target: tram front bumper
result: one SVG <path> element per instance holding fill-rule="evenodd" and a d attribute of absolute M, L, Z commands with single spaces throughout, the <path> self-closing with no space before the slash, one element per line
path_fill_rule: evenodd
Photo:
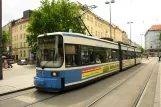
<path fill-rule="evenodd" d="M 61 79 L 62 78 L 46 78 L 34 77 L 34 84 L 36 87 L 45 88 L 54 88 L 58 89 L 62 88 Z"/>

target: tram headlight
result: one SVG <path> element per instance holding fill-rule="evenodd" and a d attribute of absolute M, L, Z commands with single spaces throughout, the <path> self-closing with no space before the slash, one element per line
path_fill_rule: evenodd
<path fill-rule="evenodd" d="M 54 77 L 58 77 L 59 76 L 59 72 L 52 72 L 52 76 Z"/>

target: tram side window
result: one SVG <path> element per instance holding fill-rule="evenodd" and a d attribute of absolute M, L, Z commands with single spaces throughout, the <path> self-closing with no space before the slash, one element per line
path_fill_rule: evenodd
<path fill-rule="evenodd" d="M 94 47 L 90 47 L 88 48 L 89 58 L 89 63 L 91 64 L 95 64 L 96 62 L 96 57 L 94 56 L 96 56 L 94 51 Z"/>
<path fill-rule="evenodd" d="M 107 53 L 105 52 L 107 52 L 105 48 L 95 47 L 96 61 L 97 64 L 102 63 L 106 63 L 107 61 Z"/>
<path fill-rule="evenodd" d="M 66 44 L 65 47 L 65 57 L 66 67 L 69 67 L 76 66 L 75 60 L 76 50 L 76 46 L 74 45 L 70 45 Z"/>
<path fill-rule="evenodd" d="M 131 51 L 128 51 L 128 59 L 131 59 L 132 58 L 132 54 Z"/>
<path fill-rule="evenodd" d="M 89 54 L 88 46 L 81 46 L 81 55 L 82 65 L 86 65 L 89 64 L 90 60 L 89 57 L 90 52 Z"/>
<path fill-rule="evenodd" d="M 128 52 L 126 51 L 121 52 L 123 53 L 123 60 L 127 60 L 129 55 L 128 56 Z"/>
<path fill-rule="evenodd" d="M 111 54 L 112 58 L 111 56 L 112 61 L 118 61 L 119 59 L 119 51 L 116 49 L 111 49 Z"/>

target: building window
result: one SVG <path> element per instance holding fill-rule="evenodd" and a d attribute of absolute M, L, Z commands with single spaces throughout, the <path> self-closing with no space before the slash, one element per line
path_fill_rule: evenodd
<path fill-rule="evenodd" d="M 93 22 L 93 17 L 90 18 L 91 22 Z"/>
<path fill-rule="evenodd" d="M 24 49 L 24 58 L 26 55 L 26 51 Z"/>
<path fill-rule="evenodd" d="M 20 51 L 20 57 L 22 57 L 22 51 Z"/>
<path fill-rule="evenodd" d="M 25 34 L 24 32 L 24 39 L 26 35 Z"/>
<path fill-rule="evenodd" d="M 22 30 L 22 25 L 20 25 L 20 30 Z"/>
<path fill-rule="evenodd" d="M 18 48 L 18 42 L 16 47 Z"/>
<path fill-rule="evenodd" d="M 97 35 L 97 30 L 96 32 L 96 37 Z"/>
<path fill-rule="evenodd" d="M 95 22 L 96 27 L 97 26 L 97 22 Z"/>
<path fill-rule="evenodd" d="M 20 39 L 22 39 L 22 34 L 20 34 Z"/>
<path fill-rule="evenodd" d="M 22 42 L 20 42 L 20 49 L 22 46 Z"/>
<path fill-rule="evenodd" d="M 100 32 L 98 32 L 98 37 L 100 37 Z"/>
<path fill-rule="evenodd" d="M 23 27 L 24 30 L 26 28 L 26 24 L 24 24 Z"/>
<path fill-rule="evenodd" d="M 26 44 L 26 43 L 25 41 L 24 44 L 24 48 Z"/>
<path fill-rule="evenodd" d="M 87 15 L 87 20 L 89 20 L 89 15 Z"/>
<path fill-rule="evenodd" d="M 91 35 L 93 32 L 93 30 L 91 26 Z"/>

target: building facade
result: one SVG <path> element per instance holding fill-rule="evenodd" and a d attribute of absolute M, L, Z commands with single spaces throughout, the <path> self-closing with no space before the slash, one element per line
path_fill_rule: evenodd
<path fill-rule="evenodd" d="M 27 38 L 26 39 L 27 35 L 26 37 L 27 33 L 27 27 L 29 19 L 31 12 L 30 10 L 26 10 L 28 11 L 24 11 L 23 16 L 23 17 L 14 22 L 12 26 L 12 55 L 13 59 L 17 60 L 20 59 L 26 59 L 30 60 L 32 59 L 31 55 L 32 57 L 31 49 L 28 45 L 27 40 L 26 42 Z"/>
<path fill-rule="evenodd" d="M 122 33 L 122 42 L 126 44 L 130 45 L 130 41 L 129 41 L 127 33 L 124 31 Z"/>
<path fill-rule="evenodd" d="M 145 35 L 145 49 L 146 53 L 148 53 L 150 55 L 154 56 L 158 56 L 160 54 L 161 50 L 161 41 L 159 39 L 159 34 L 161 31 L 161 25 L 152 25 L 150 29 L 148 30 L 147 31 Z"/>
<path fill-rule="evenodd" d="M 104 20 L 96 15 L 90 11 L 89 11 L 83 16 L 83 20 L 88 29 L 92 36 L 99 38 L 110 38 L 114 39 L 112 40 L 117 42 L 118 41 L 123 42 L 122 34 L 122 30 L 118 27 L 112 24 L 111 26 L 111 38 L 110 36 L 110 23 Z M 89 34 L 86 30 L 86 34 L 89 35 Z"/>

